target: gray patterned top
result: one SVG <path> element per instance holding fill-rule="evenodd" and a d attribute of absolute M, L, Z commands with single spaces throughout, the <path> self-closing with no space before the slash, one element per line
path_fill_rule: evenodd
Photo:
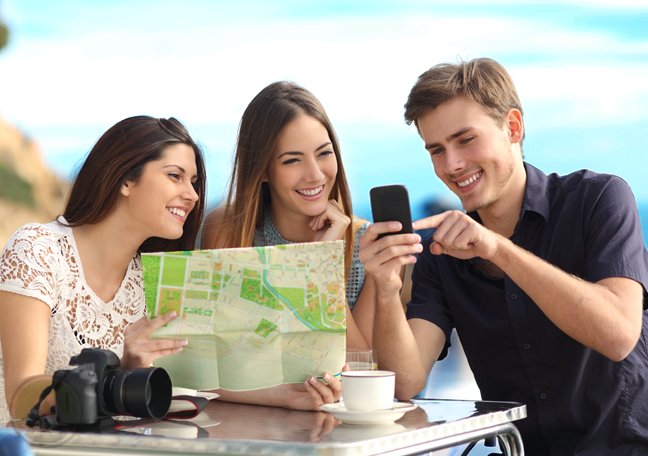
<path fill-rule="evenodd" d="M 364 222 L 355 233 L 355 245 L 350 274 L 345 289 L 346 298 L 350 308 L 352 310 L 364 285 L 365 275 L 364 267 L 358 257 L 359 249 L 359 240 L 369 226 L 369 222 Z M 270 218 L 269 209 L 264 210 L 263 226 L 255 231 L 253 242 L 253 246 L 257 247 L 264 246 L 270 246 L 296 243 L 284 239 L 274 226 Z"/>

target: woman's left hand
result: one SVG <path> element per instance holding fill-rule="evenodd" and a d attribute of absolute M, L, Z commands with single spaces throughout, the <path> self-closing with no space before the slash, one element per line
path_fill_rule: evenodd
<path fill-rule="evenodd" d="M 314 242 L 327 241 L 333 241 L 343 239 L 346 229 L 351 221 L 350 217 L 344 214 L 337 201 L 330 199 L 327 204 L 326 210 L 313 218 L 310 224 L 311 228 L 315 231 Z"/>
<path fill-rule="evenodd" d="M 149 340 L 149 336 L 156 330 L 176 318 L 178 314 L 174 311 L 163 315 L 160 315 L 150 320 L 145 316 L 131 325 L 125 330 L 124 343 L 124 351 L 121 361 L 121 365 L 122 369 L 127 369 L 148 368 L 153 361 L 161 357 L 179 353 L 188 342 L 186 339 L 157 339 Z"/>

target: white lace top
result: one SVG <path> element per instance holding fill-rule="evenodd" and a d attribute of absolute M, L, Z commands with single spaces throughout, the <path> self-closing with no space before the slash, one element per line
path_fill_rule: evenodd
<path fill-rule="evenodd" d="M 121 285 L 112 302 L 104 303 L 86 284 L 80 259 L 72 230 L 61 216 L 58 221 L 45 224 L 28 224 L 16 231 L 0 254 L 0 291 L 6 291 L 38 299 L 50 307 L 50 319 L 47 356 L 45 373 L 51 373 L 68 365 L 70 357 L 79 353 L 82 348 L 92 347 L 112 350 L 121 357 L 123 352 L 123 336 L 125 328 L 145 314 L 141 262 L 138 254 L 131 262 Z M 2 353 L 0 347 L 0 422 L 10 420 L 4 389 L 4 373 L 2 363 Z"/>

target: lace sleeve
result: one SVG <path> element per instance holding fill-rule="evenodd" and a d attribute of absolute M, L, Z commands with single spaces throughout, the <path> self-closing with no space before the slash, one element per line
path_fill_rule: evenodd
<path fill-rule="evenodd" d="M 39 224 L 28 224 L 16 231 L 6 244 L 0 255 L 0 291 L 6 291 L 38 299 L 44 302 L 51 308 L 53 307 L 54 287 L 56 280 L 56 273 L 60 259 L 60 249 L 58 245 L 57 238 L 52 231 Z"/>

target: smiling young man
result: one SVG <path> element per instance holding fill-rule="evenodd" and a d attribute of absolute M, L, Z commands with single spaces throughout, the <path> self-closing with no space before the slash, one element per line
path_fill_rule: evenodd
<path fill-rule="evenodd" d="M 457 330 L 484 400 L 518 401 L 527 404 L 528 419 L 517 422 L 528 454 L 558 455 L 643 454 L 648 453 L 648 323 L 641 303 L 648 284 L 648 260 L 635 200 L 626 182 L 615 176 L 583 170 L 565 176 L 547 175 L 523 161 L 522 142 L 524 135 L 523 112 L 513 82 L 504 68 L 492 59 L 478 59 L 467 62 L 437 65 L 419 77 L 404 108 L 406 121 L 415 124 L 431 157 L 436 175 L 459 197 L 466 212 L 452 211 L 414 222 L 414 229 L 436 228 L 436 232 L 421 245 L 417 234 L 392 235 L 377 239 L 380 233 L 400 230 L 395 221 L 371 225 L 360 242 L 360 257 L 377 290 L 373 343 L 380 355 L 380 368 L 397 372 L 396 395 L 407 400 L 421 390 L 435 361 L 446 356 L 452 328 Z M 400 266 L 414 262 L 412 298 L 405 317 L 400 307 Z"/>

